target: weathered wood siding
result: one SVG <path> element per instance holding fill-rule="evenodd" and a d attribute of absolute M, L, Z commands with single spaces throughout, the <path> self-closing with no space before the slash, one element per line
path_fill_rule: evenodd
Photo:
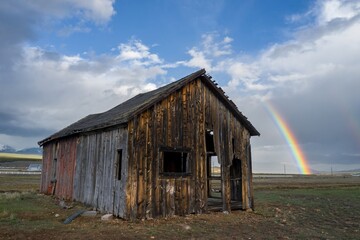
<path fill-rule="evenodd" d="M 55 142 L 50 143 L 45 145 L 43 149 L 43 163 L 41 183 L 41 192 L 49 194 L 54 194 L 61 198 L 67 199 L 71 199 L 73 194 L 73 180 L 75 164 L 76 152 L 76 138 L 66 138 Z"/>
<path fill-rule="evenodd" d="M 40 192 L 48 194 L 52 193 L 51 192 L 51 185 L 50 187 L 51 181 L 51 169 L 52 163 L 51 163 L 53 156 L 52 152 L 52 148 L 53 144 L 49 143 L 43 146 L 42 170 L 40 186 Z"/>
<path fill-rule="evenodd" d="M 248 209 L 250 192 L 249 184 L 248 155 L 245 147 L 249 144 L 250 134 L 219 99 L 217 95 L 207 87 L 200 78 L 191 82 L 133 118 L 128 124 L 128 158 L 129 162 L 128 171 L 128 179 L 126 188 L 127 210 L 125 218 L 137 218 L 179 215 L 203 212 L 207 210 L 207 172 L 205 135 L 206 129 L 214 130 L 214 140 L 216 153 L 221 163 L 222 173 L 223 210 L 231 211 L 231 192 L 230 167 L 234 158 L 240 159 L 242 172 L 237 174 L 243 179 L 234 187 L 241 188 L 243 207 Z M 160 173 L 163 157 L 158 148 L 165 146 L 175 148 L 190 148 L 189 159 L 191 175 L 185 176 L 164 176 Z"/>
<path fill-rule="evenodd" d="M 126 197 L 125 190 L 127 174 L 127 128 L 119 128 L 117 129 L 100 132 L 94 132 L 90 134 L 80 136 L 78 139 L 76 158 L 77 158 L 75 170 L 73 190 L 74 192 L 73 199 L 90 205 L 95 207 L 102 212 L 108 212 L 123 218 L 126 211 L 125 207 Z M 122 149 L 121 180 L 117 179 L 118 150 Z"/>
<path fill-rule="evenodd" d="M 121 128 L 100 132 L 93 132 L 90 134 L 61 139 L 45 145 L 43 151 L 43 165 L 41 183 L 41 192 L 49 194 L 53 194 L 60 198 L 79 201 L 95 207 L 101 211 L 112 213 L 117 216 L 124 217 L 126 198 L 125 190 L 127 174 L 127 129 L 123 127 Z M 122 157 L 121 180 L 117 179 L 118 149 L 122 149 Z M 56 185 L 54 181 L 56 178 Z"/>

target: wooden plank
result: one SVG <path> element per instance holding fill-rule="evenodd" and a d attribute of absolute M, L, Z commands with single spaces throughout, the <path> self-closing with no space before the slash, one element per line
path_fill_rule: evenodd
<path fill-rule="evenodd" d="M 182 177 L 175 179 L 175 193 L 174 197 L 175 211 L 175 215 L 183 215 L 182 202 L 181 190 L 182 184 Z"/>
<path fill-rule="evenodd" d="M 188 128 L 188 116 L 187 112 L 188 106 L 187 102 L 188 102 L 187 98 L 187 94 L 186 87 L 184 87 L 180 90 L 182 91 L 181 96 L 181 118 L 182 116 L 181 123 L 180 122 L 181 126 L 180 132 L 181 130 L 180 137 L 180 143 L 183 147 L 184 146 L 188 147 L 186 143 L 187 142 L 188 132 L 187 134 Z"/>
<path fill-rule="evenodd" d="M 199 158 L 198 156 L 199 164 L 198 163 L 199 168 L 198 173 L 200 186 L 199 187 L 200 211 L 201 213 L 206 211 L 207 197 L 206 191 L 207 192 L 205 188 L 206 186 L 206 179 L 205 168 L 206 164 L 205 135 L 205 109 L 205 105 L 204 86 L 200 80 L 198 82 L 198 87 L 199 91 L 198 96 L 198 103 L 199 133 L 197 143 L 198 141 L 198 150 Z"/>
<path fill-rule="evenodd" d="M 49 172 L 50 172 L 49 168 L 50 156 L 50 149 L 51 143 L 50 143 L 43 145 L 43 151 L 42 166 L 42 170 L 40 182 L 40 192 L 43 193 L 48 194 L 48 182 L 50 182 L 48 179 Z"/>
<path fill-rule="evenodd" d="M 98 137 L 99 146 L 98 147 L 98 153 L 97 166 L 95 172 L 95 185 L 94 190 L 93 203 L 96 208 L 99 208 L 100 202 L 100 197 L 102 196 L 101 191 L 102 190 L 103 174 L 104 154 L 106 138 L 105 139 L 104 133 L 100 133 Z"/>
<path fill-rule="evenodd" d="M 246 160 L 242 160 L 241 163 L 242 161 L 242 209 L 245 210 L 248 208 L 248 199 L 247 195 L 248 193 L 247 188 L 248 184 L 247 177 L 247 167 Z"/>
<path fill-rule="evenodd" d="M 138 153 L 137 158 L 138 165 L 137 166 L 138 170 L 137 171 L 137 186 L 138 184 L 137 191 L 137 218 L 141 218 L 145 217 L 145 204 L 146 190 L 145 181 L 146 177 L 145 176 L 146 172 L 145 165 L 146 167 L 145 156 L 145 151 L 146 151 L 144 138 L 145 139 L 146 138 L 145 134 L 146 124 L 146 118 L 145 113 L 144 113 L 139 116 L 139 119 L 138 124 L 136 127 L 139 135 L 138 136 L 136 146 L 137 150 L 136 152 Z"/>
<path fill-rule="evenodd" d="M 166 203 L 167 205 L 166 195 L 167 197 L 166 190 L 167 180 L 165 179 L 160 179 L 159 182 L 160 182 L 161 190 L 160 189 L 159 203 L 161 207 L 160 208 L 160 212 L 163 217 L 166 217 L 167 215 L 167 210 Z"/>
<path fill-rule="evenodd" d="M 248 149 L 248 160 L 249 178 L 249 182 L 250 200 L 250 209 L 251 207 L 254 211 L 255 209 L 254 201 L 253 188 L 253 180 L 252 167 L 252 163 L 251 146 L 249 142 Z"/>
<path fill-rule="evenodd" d="M 106 191 L 107 183 L 108 179 L 106 178 L 107 172 L 107 161 L 106 161 L 108 154 L 109 149 L 108 140 L 108 136 L 107 132 L 103 132 L 101 137 L 102 141 L 102 156 L 100 159 L 99 170 L 98 174 L 99 181 L 97 181 L 99 185 L 98 190 L 98 194 L 97 199 L 98 209 L 101 211 L 105 211 L 105 207 L 107 190 Z"/>
<path fill-rule="evenodd" d="M 166 198 L 167 202 L 167 216 L 171 216 L 170 217 L 175 215 L 175 178 L 172 178 L 167 180 L 166 192 L 167 196 Z"/>
<path fill-rule="evenodd" d="M 132 161 L 132 165 L 130 170 L 131 172 L 131 184 L 130 193 L 132 197 L 131 196 L 130 211 L 130 218 L 132 219 L 136 219 L 137 211 L 137 205 L 138 197 L 137 193 L 138 181 L 138 161 L 137 142 L 139 139 L 138 124 L 138 120 L 139 121 L 138 116 L 133 119 L 133 134 L 132 143 L 133 147 L 131 155 L 133 159 Z"/>
<path fill-rule="evenodd" d="M 195 86 L 194 82 L 193 82 L 188 85 L 188 90 L 187 88 L 188 94 L 188 110 L 189 114 L 188 121 L 188 127 L 189 131 L 188 140 L 188 146 L 192 148 L 193 150 L 190 154 L 190 161 L 192 176 L 192 181 L 190 181 L 189 194 L 189 205 L 190 211 L 191 213 L 196 212 L 196 205 L 195 207 L 196 202 L 195 189 L 197 177 L 196 174 L 197 167 L 196 169 L 196 154 L 195 150 L 196 148 L 194 140 L 194 136 L 196 131 L 196 127 L 195 130 L 193 124 L 195 121 L 195 116 L 196 118 L 195 111 Z"/>
<path fill-rule="evenodd" d="M 230 167 L 232 159 L 230 159 L 231 154 L 229 153 L 232 152 L 231 136 L 229 136 L 230 132 L 229 130 L 230 124 L 230 112 L 225 108 L 224 108 L 226 119 L 224 122 L 224 134 L 225 144 L 224 148 L 225 160 L 225 168 L 224 177 L 224 187 L 225 185 L 224 193 L 222 193 L 226 196 L 224 197 L 225 203 L 225 207 L 223 210 L 230 212 L 231 212 L 231 203 L 230 182 Z"/>
<path fill-rule="evenodd" d="M 81 166 L 83 150 L 83 137 L 79 137 L 77 143 L 76 159 L 75 164 L 74 180 L 73 191 L 74 192 L 72 200 L 79 201 L 80 197 L 80 189 L 81 177 L 80 179 L 81 173 Z"/>
<path fill-rule="evenodd" d="M 127 162 L 128 166 L 127 173 L 126 194 L 126 218 L 129 219 L 131 218 L 131 212 L 132 208 L 131 206 L 132 198 L 132 194 L 131 190 L 133 178 L 132 174 L 133 160 L 134 162 L 133 155 L 133 147 L 134 149 L 133 142 L 133 130 L 134 132 L 133 125 L 133 120 L 130 120 L 128 124 L 128 147 Z"/>
<path fill-rule="evenodd" d="M 154 169 L 152 168 L 154 159 L 153 158 L 153 148 L 154 138 L 153 140 L 154 134 L 153 130 L 154 128 L 154 118 L 155 114 L 154 108 L 150 108 L 148 112 L 148 115 L 146 127 L 146 144 L 145 142 L 146 150 L 146 171 L 145 169 L 146 176 L 146 196 L 145 217 L 148 219 L 153 217 L 152 210 L 153 210 L 152 206 L 152 202 L 154 191 L 153 186 L 154 188 L 153 182 L 152 184 L 153 179 Z"/>
<path fill-rule="evenodd" d="M 187 177 L 180 183 L 182 184 L 181 189 L 181 193 L 182 199 L 181 203 L 182 209 L 182 213 L 183 215 L 188 214 L 190 214 L 189 207 L 189 189 L 188 187 L 189 177 Z"/>
<path fill-rule="evenodd" d="M 155 190 L 154 196 L 154 200 L 155 204 L 153 212 L 153 216 L 164 216 L 165 214 L 163 206 L 163 201 L 162 197 L 163 187 L 162 182 L 160 176 L 160 169 L 162 169 L 161 159 L 163 155 L 158 151 L 159 147 L 164 145 L 166 140 L 166 129 L 163 124 L 164 124 L 164 119 L 166 116 L 166 111 L 164 110 L 166 107 L 166 101 L 162 101 L 157 107 L 156 126 L 156 140 L 154 152 L 154 159 L 155 161 L 153 165 L 153 169 L 155 169 L 156 173 L 154 179 L 153 177 L 155 186 L 153 186 Z"/>

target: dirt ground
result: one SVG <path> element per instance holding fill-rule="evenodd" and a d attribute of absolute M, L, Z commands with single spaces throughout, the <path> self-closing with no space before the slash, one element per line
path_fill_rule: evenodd
<path fill-rule="evenodd" d="M 8 176 L 0 175 L 0 239 L 360 239 L 360 177 L 342 176 L 319 176 L 284 178 L 254 178 L 255 200 L 255 212 L 235 211 L 227 215 L 219 211 L 198 215 L 194 214 L 163 219 L 128 221 L 117 219 L 106 221 L 101 221 L 101 214 L 91 217 L 80 216 L 69 224 L 63 224 L 65 219 L 80 209 L 92 209 L 77 203 L 66 203 L 67 209 L 62 208 L 59 200 L 50 196 L 46 196 L 37 192 L 40 176 Z"/>

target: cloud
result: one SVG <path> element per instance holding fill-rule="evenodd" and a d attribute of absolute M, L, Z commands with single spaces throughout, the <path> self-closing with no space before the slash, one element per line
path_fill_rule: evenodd
<path fill-rule="evenodd" d="M 186 66 L 198 68 L 202 68 L 211 69 L 211 61 L 205 57 L 207 56 L 202 52 L 197 50 L 197 49 L 194 48 L 190 50 L 189 49 L 188 53 L 191 57 L 190 61 L 184 62 L 185 67 Z"/>
<path fill-rule="evenodd" d="M 113 7 L 115 0 L 55 0 L 49 1 L 45 0 L 25 1 L 27 2 L 19 1 L 15 0 L 13 4 L 14 6 L 30 10 L 36 12 L 41 15 L 44 15 L 51 18 L 55 17 L 57 18 L 61 18 L 76 17 L 88 21 L 92 21 L 98 24 L 103 24 L 107 23 L 116 12 Z"/>
<path fill-rule="evenodd" d="M 322 2 L 318 2 L 318 6 L 315 7 L 319 8 L 314 12 L 318 12 L 317 19 L 317 24 L 320 25 L 325 25 L 339 19 L 349 20 L 354 17 L 358 15 L 359 13 L 360 4 L 359 1 L 351 1 L 331 0 L 330 0 Z"/>
<path fill-rule="evenodd" d="M 211 32 L 213 33 L 203 34 L 201 38 L 202 40 L 200 46 L 191 48 L 187 53 L 191 56 L 190 60 L 182 61 L 180 63 L 185 66 L 199 68 L 205 68 L 210 72 L 213 68 L 212 63 L 212 59 L 216 59 L 222 57 L 232 54 L 231 42 L 234 40 L 228 36 L 226 36 L 219 41 L 220 35 L 216 32 Z"/>
<path fill-rule="evenodd" d="M 137 92 L 148 90 L 153 85 L 148 85 L 146 81 L 153 79 L 157 76 L 167 73 L 159 65 L 155 65 L 154 59 L 156 55 L 148 52 L 149 48 L 142 44 L 145 49 L 140 50 L 140 56 L 146 48 L 148 53 L 134 59 L 143 64 L 129 64 L 123 61 L 124 51 L 120 51 L 117 55 L 110 55 L 92 56 L 92 58 L 87 58 L 77 55 L 60 55 L 56 58 L 48 58 L 49 54 L 43 49 L 36 47 L 30 47 L 24 48 L 24 55 L 23 62 L 15 66 L 17 81 L 22 83 L 21 87 L 16 89 L 16 91 L 26 91 L 30 88 L 32 89 L 31 93 L 40 93 L 41 98 L 33 97 L 34 105 L 46 105 L 50 103 L 52 106 L 63 105 L 62 107 L 72 108 L 72 102 L 77 100 L 86 105 L 91 94 L 92 99 L 96 98 L 100 100 L 110 94 L 114 94 L 121 99 L 127 98 Z M 116 90 L 125 86 L 133 91 L 118 91 Z M 127 49 L 132 48 L 132 44 L 121 46 Z M 16 101 L 20 105 L 23 99 L 20 99 Z M 102 109 L 101 105 L 97 108 Z M 42 101 L 46 99 L 46 103 Z"/>
<path fill-rule="evenodd" d="M 2 86 L 3 93 L 0 97 L 0 116 L 2 120 L 0 128 L 0 134 L 19 136 L 45 136 L 91 113 L 104 111 L 139 93 L 155 89 L 157 85 L 148 81 L 166 73 L 159 64 L 155 54 L 151 53 L 149 48 L 141 43 L 141 48 L 136 50 L 141 54 L 127 60 L 137 60 L 140 64 L 130 64 L 123 59 L 124 51 L 120 51 L 117 55 L 104 55 L 87 58 L 77 55 L 64 55 L 52 53 L 38 47 L 24 47 L 21 61 L 13 66 L 14 72 L 8 74 L 12 81 L 6 81 Z M 121 45 L 123 49 L 133 49 L 133 43 Z"/>
<path fill-rule="evenodd" d="M 88 32 L 92 29 L 86 24 L 92 22 L 98 25 L 105 25 L 115 13 L 113 6 L 114 0 L 54 0 L 50 1 L 44 0 L 25 1 L 17 0 L 11 1 L 0 1 L 0 56 L 0 70 L 11 68 L 12 64 L 17 61 L 22 51 L 22 44 L 37 38 L 36 33 L 37 28 L 47 27 L 62 28 L 59 33 L 63 35 L 68 35 L 74 32 Z M 71 19 L 76 23 L 73 25 L 60 25 L 64 23 L 56 20 L 63 20 L 65 19 Z"/>
<path fill-rule="evenodd" d="M 149 47 L 143 44 L 140 40 L 132 39 L 127 44 L 123 43 L 121 43 L 118 47 L 120 54 L 116 57 L 120 61 L 130 61 L 131 64 L 138 65 L 145 65 L 145 66 L 162 63 L 162 61 L 157 54 L 153 54 L 149 52 Z"/>

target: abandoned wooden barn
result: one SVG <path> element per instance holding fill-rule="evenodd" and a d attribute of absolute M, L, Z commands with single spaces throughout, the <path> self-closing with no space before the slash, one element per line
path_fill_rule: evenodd
<path fill-rule="evenodd" d="M 196 213 L 201 213 L 214 209 L 230 212 L 234 208 L 248 209 L 253 207 L 252 173 L 251 160 L 250 136 L 261 135 L 204 70 L 200 70 L 179 80 L 150 92 L 140 94 L 103 113 L 90 115 L 39 142 L 43 149 L 43 165 L 41 183 L 41 192 L 55 195 L 61 198 L 79 201 L 90 205 L 102 212 L 108 212 L 125 219 L 148 218 Z"/>

